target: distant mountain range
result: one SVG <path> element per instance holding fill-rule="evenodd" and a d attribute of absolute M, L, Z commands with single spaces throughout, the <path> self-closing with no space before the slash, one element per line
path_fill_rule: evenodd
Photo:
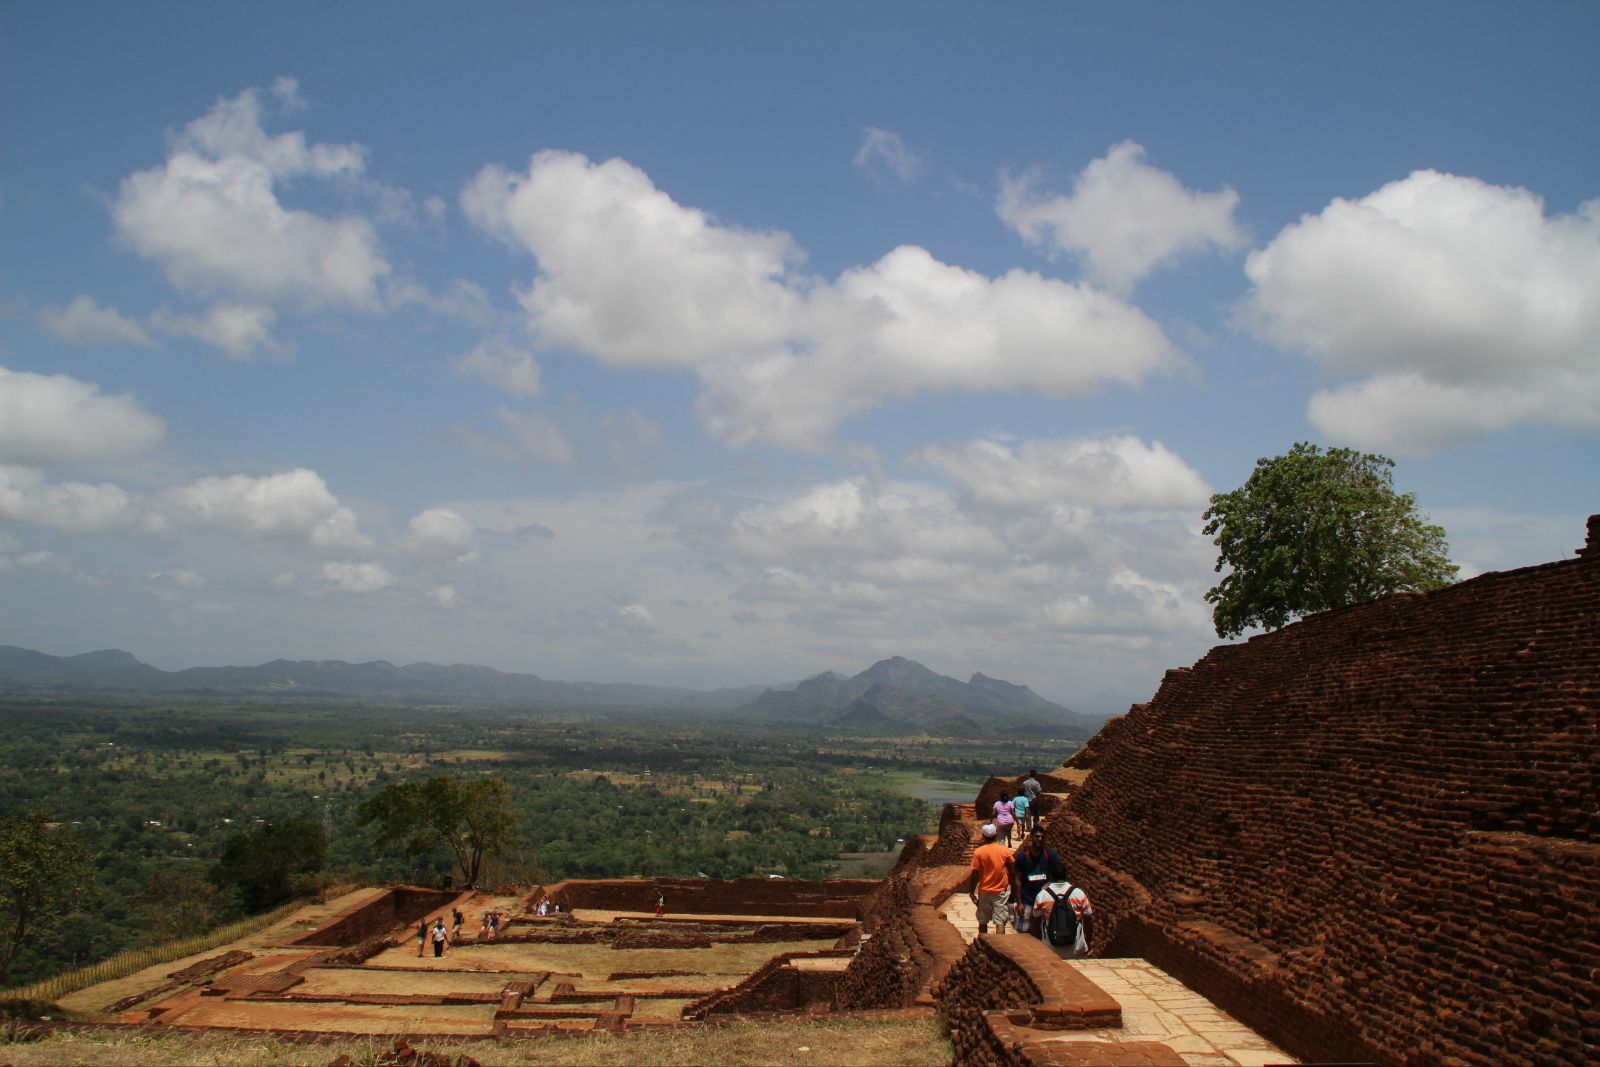
<path fill-rule="evenodd" d="M 760 720 L 877 736 L 925 733 L 952 736 L 1092 736 L 1104 719 L 1079 713 L 1040 697 L 1029 688 L 976 673 L 966 682 L 939 674 L 916 662 L 898 656 L 883 660 L 849 679 L 829 671 L 786 689 L 769 689 L 739 711 Z"/>
<path fill-rule="evenodd" d="M 474 665 L 363 663 L 276 660 L 255 667 L 197 667 L 174 672 L 160 670 L 119 649 L 59 657 L 12 646 L 0 646 L 0 688 L 152 693 L 191 696 L 239 696 L 470 702 L 547 709 L 606 711 L 699 711 L 772 726 L 796 726 L 875 736 L 929 733 L 952 736 L 1091 736 L 1102 721 L 1045 700 L 1026 687 L 975 674 L 964 684 L 902 657 L 887 659 L 850 678 L 828 672 L 794 684 L 701 690 L 620 683 L 561 682 Z"/>

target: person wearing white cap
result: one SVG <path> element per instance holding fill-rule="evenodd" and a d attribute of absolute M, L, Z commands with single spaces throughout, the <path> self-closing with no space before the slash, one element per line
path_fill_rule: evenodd
<path fill-rule="evenodd" d="M 1003 933 L 1010 918 L 1009 891 L 1012 880 L 1014 858 L 1011 850 L 996 840 L 997 829 L 993 823 L 985 823 L 981 828 L 985 843 L 974 850 L 971 863 L 971 872 L 967 888 L 968 894 L 977 907 L 978 932 L 980 936 L 986 934 L 990 923 L 994 923 L 998 933 Z"/>

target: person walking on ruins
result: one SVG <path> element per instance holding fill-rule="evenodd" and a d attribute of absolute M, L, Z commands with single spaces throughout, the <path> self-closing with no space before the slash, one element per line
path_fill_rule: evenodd
<path fill-rule="evenodd" d="M 1062 866 L 1057 854 L 1045 845 L 1042 830 L 1032 829 L 1014 856 L 1013 871 L 1013 896 L 1016 912 L 1016 928 L 1019 933 L 1037 933 L 1034 923 L 1035 898 L 1048 881 L 1051 868 Z"/>
<path fill-rule="evenodd" d="M 459 907 L 453 907 L 452 913 L 453 926 L 450 941 L 454 943 L 460 940 L 461 929 L 465 918 Z"/>
<path fill-rule="evenodd" d="M 428 932 L 428 924 L 426 918 L 419 920 L 416 934 L 417 948 L 417 955 L 419 958 L 424 956 Z"/>
<path fill-rule="evenodd" d="M 1043 790 L 1037 776 L 1037 769 L 1030 769 L 1021 787 L 1022 791 L 1028 802 L 1028 810 L 1031 821 L 1030 829 L 1035 829 L 1039 826 L 1040 814 L 1038 799 Z"/>
<path fill-rule="evenodd" d="M 993 805 L 994 817 L 993 823 L 1000 838 L 1006 846 L 1010 846 L 1015 818 L 1011 795 L 1008 791 L 1001 791 L 999 799 Z"/>
<path fill-rule="evenodd" d="M 1031 809 L 1031 802 L 1024 793 L 1020 792 L 1011 800 L 1016 832 L 1020 837 L 1026 835 L 1030 831 L 1028 816 Z"/>
<path fill-rule="evenodd" d="M 658 919 L 663 918 L 665 913 L 664 908 L 664 893 L 660 893 L 658 897 L 655 908 L 655 917 Z"/>
<path fill-rule="evenodd" d="M 433 954 L 435 958 L 444 956 L 448 938 L 444 917 L 440 916 L 436 920 L 432 932 Z"/>
<path fill-rule="evenodd" d="M 1087 956 L 1093 935 L 1094 912 L 1084 889 L 1070 884 L 1064 865 L 1057 861 L 1050 867 L 1049 880 L 1036 896 L 1035 912 L 1039 920 L 1039 935 L 1042 941 L 1063 958 L 1081 958 Z"/>
<path fill-rule="evenodd" d="M 1010 917 L 1009 890 L 1012 881 L 1013 855 L 1011 849 L 996 841 L 997 829 L 993 823 L 985 823 L 981 829 L 986 842 L 973 851 L 967 892 L 977 909 L 978 933 L 985 935 L 991 922 L 997 927 L 997 933 L 1004 933 Z"/>

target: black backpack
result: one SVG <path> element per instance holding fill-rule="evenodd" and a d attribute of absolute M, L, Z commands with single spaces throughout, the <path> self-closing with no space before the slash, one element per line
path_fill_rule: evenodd
<path fill-rule="evenodd" d="M 1069 884 L 1065 893 L 1059 896 L 1047 888 L 1040 892 L 1049 892 L 1054 901 L 1045 928 L 1046 938 L 1051 945 L 1061 947 L 1070 947 L 1076 944 L 1080 923 L 1076 910 L 1071 905 L 1069 898 L 1075 887 Z"/>

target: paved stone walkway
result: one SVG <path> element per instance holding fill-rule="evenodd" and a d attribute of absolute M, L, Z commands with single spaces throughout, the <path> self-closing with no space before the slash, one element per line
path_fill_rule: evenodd
<path fill-rule="evenodd" d="M 1085 959 L 1063 961 L 1085 975 L 1122 1005 L 1123 1027 L 1115 1030 L 1065 1031 L 1052 1033 L 1046 1041 L 1159 1042 L 1174 1050 L 1188 1067 L 1261 1067 L 1268 1064 L 1292 1064 L 1298 1061 L 1154 965 L 1142 959 Z M 965 893 L 957 892 L 942 906 L 941 911 L 969 944 L 977 935 L 976 909 Z M 1017 934 L 1009 928 L 1006 936 L 1034 936 Z"/>

